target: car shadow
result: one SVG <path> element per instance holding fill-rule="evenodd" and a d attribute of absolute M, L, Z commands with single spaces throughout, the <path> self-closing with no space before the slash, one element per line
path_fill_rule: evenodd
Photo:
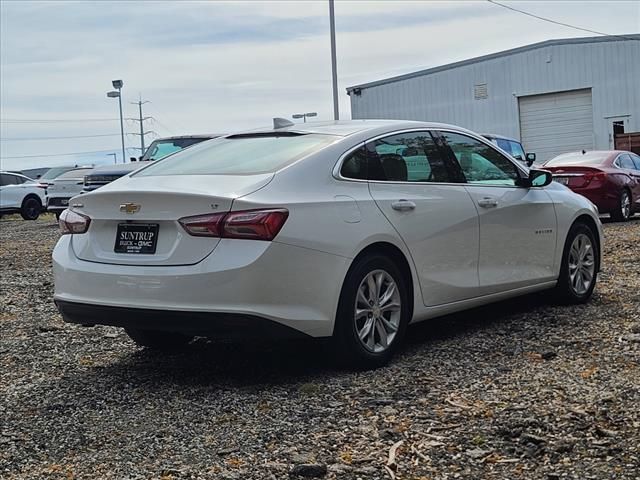
<path fill-rule="evenodd" d="M 339 378 L 353 374 L 353 370 L 346 369 L 337 362 L 330 340 L 324 339 L 248 342 L 228 342 L 197 338 L 183 350 L 169 354 L 138 349 L 120 356 L 118 361 L 89 369 L 88 373 L 97 377 L 119 378 L 127 382 L 161 385 L 200 386 L 232 385 L 236 387 L 286 384 Z M 536 294 L 526 296 L 430 320 L 409 326 L 404 344 L 392 362 L 391 367 L 400 367 L 404 356 L 418 354 L 428 354 L 431 347 L 445 341 L 499 324 L 513 321 L 515 327 L 523 321 L 519 315 L 548 305 L 544 296 Z M 515 342 L 520 328 L 512 328 Z"/>

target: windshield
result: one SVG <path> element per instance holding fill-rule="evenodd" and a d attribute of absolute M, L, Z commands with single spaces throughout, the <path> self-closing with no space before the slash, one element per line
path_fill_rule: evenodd
<path fill-rule="evenodd" d="M 193 145 L 209 139 L 207 138 L 184 138 L 178 139 L 157 140 L 151 143 L 141 159 L 141 161 L 158 160 Z"/>
<path fill-rule="evenodd" d="M 293 136 L 269 135 L 243 136 L 221 139 L 196 146 L 153 164 L 136 174 L 143 176 L 170 175 L 243 175 L 267 173 L 272 173 L 291 163 L 328 145 L 341 137 L 327 135 L 310 134 Z"/>
<path fill-rule="evenodd" d="M 42 180 L 49 180 L 57 178 L 60 175 L 71 170 L 76 167 L 55 167 L 46 171 L 40 178 Z"/>

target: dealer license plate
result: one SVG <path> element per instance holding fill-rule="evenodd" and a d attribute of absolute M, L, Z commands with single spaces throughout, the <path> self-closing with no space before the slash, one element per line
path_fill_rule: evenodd
<path fill-rule="evenodd" d="M 118 225 L 114 251 L 117 253 L 140 254 L 154 254 L 156 250 L 159 226 L 158 224 L 123 223 Z"/>

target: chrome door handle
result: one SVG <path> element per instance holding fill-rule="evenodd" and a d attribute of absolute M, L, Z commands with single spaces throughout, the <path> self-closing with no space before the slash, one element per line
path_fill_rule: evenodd
<path fill-rule="evenodd" d="M 486 198 L 481 199 L 478 201 L 478 205 L 484 208 L 492 208 L 497 206 L 498 204 L 497 200 L 493 198 L 486 197 Z"/>
<path fill-rule="evenodd" d="M 392 209 L 399 211 L 408 211 L 413 210 L 416 208 L 416 204 L 414 202 L 402 199 L 397 201 L 396 201 L 391 204 Z"/>

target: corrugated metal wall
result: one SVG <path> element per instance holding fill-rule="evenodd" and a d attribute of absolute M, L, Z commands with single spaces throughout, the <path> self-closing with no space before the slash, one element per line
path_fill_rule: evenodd
<path fill-rule="evenodd" d="M 359 96 L 351 92 L 352 119 L 371 118 L 405 119 L 444 122 L 458 125 L 483 133 L 496 133 L 520 139 L 520 127 L 517 97 L 591 88 L 593 101 L 594 148 L 605 149 L 614 147 L 611 136 L 611 116 L 627 116 L 626 129 L 630 131 L 640 131 L 640 40 L 620 40 L 620 41 L 551 45 L 433 73 L 362 88 Z M 487 99 L 475 99 L 474 94 L 482 93 L 482 87 L 474 90 L 474 86 L 486 84 Z"/>

